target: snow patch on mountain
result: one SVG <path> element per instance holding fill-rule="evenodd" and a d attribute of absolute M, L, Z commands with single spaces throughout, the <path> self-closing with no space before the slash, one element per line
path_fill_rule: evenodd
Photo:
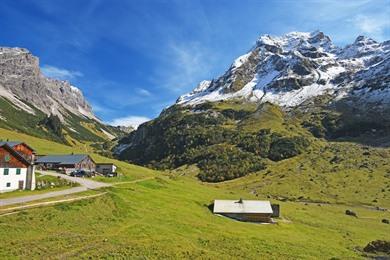
<path fill-rule="evenodd" d="M 248 59 L 251 54 L 251 52 L 246 54 L 245 54 L 239 57 L 234 61 L 232 66 L 236 69 L 242 66 Z"/>
<path fill-rule="evenodd" d="M 251 51 L 237 58 L 228 70 L 220 77 L 211 81 L 204 81 L 191 92 L 182 96 L 177 100 L 177 104 L 184 105 L 195 105 L 199 103 L 241 98 L 254 102 L 271 102 L 284 107 L 290 107 L 297 106 L 314 97 L 325 94 L 330 94 L 337 100 L 350 96 L 370 101 L 383 102 L 389 102 L 390 82 L 390 41 L 379 43 L 372 39 L 362 36 L 357 37 L 355 42 L 342 48 L 333 45 L 331 39 L 322 32 L 316 31 L 311 33 L 301 32 L 292 32 L 280 37 L 266 35 L 259 37 Z"/>

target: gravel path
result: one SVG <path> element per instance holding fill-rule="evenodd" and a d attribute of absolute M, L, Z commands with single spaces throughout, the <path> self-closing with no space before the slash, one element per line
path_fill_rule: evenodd
<path fill-rule="evenodd" d="M 40 194 L 12 198 L 4 199 L 0 199 L 0 207 L 15 204 L 25 203 L 33 201 L 60 196 L 72 194 L 81 192 L 85 191 L 89 189 L 96 189 L 111 186 L 111 184 L 95 181 L 85 178 L 67 176 L 67 175 L 46 171 L 40 171 L 40 173 L 44 175 L 48 175 L 58 177 L 79 183 L 82 186 L 58 191 L 48 192 Z"/>

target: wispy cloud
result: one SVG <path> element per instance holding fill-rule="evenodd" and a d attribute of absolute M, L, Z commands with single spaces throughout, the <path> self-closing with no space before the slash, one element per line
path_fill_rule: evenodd
<path fill-rule="evenodd" d="M 146 89 L 141 88 L 137 88 L 136 90 L 137 94 L 141 95 L 142 96 L 148 97 L 152 96 L 152 93 Z"/>
<path fill-rule="evenodd" d="M 133 116 L 131 115 L 129 116 L 117 118 L 114 119 L 107 123 L 110 125 L 117 126 L 131 126 L 135 128 L 136 128 L 141 124 L 150 120 L 151 120 L 150 118 L 142 116 Z"/>
<path fill-rule="evenodd" d="M 385 32 L 387 28 L 387 31 L 390 27 L 390 20 L 388 12 L 387 14 L 378 14 L 370 16 L 366 15 L 359 15 L 354 18 L 353 21 L 359 30 L 364 33 L 370 34 L 376 37 L 381 38 L 379 40 L 385 39 L 386 37 Z"/>
<path fill-rule="evenodd" d="M 153 79 L 155 83 L 175 93 L 184 93 L 182 92 L 193 88 L 202 80 L 211 76 L 210 72 L 216 59 L 216 55 L 211 52 L 210 50 L 196 42 L 189 43 L 170 43 L 163 58 L 165 64 L 166 64 L 165 68 L 157 72 Z"/>
<path fill-rule="evenodd" d="M 41 69 L 42 73 L 48 77 L 49 77 L 62 80 L 69 80 L 73 79 L 77 77 L 82 77 L 83 75 L 81 72 L 77 71 L 73 71 L 49 65 L 44 65 Z"/>

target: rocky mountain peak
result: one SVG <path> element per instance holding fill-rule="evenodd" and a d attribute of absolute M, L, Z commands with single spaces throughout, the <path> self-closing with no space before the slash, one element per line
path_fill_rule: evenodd
<path fill-rule="evenodd" d="M 243 99 L 247 101 L 260 103 L 269 102 L 285 107 L 294 107 L 320 95 L 327 94 L 333 96 L 335 100 L 349 95 L 359 95 L 359 99 L 363 96 L 372 102 L 374 97 L 384 95 L 385 99 L 390 98 L 389 77 L 381 77 L 382 82 L 378 82 L 381 90 L 386 92 L 376 93 L 360 91 L 358 94 L 355 90 L 357 85 L 361 88 L 368 88 L 377 82 L 376 74 L 367 71 L 376 71 L 380 72 L 390 70 L 388 62 L 385 62 L 389 54 L 389 42 L 379 43 L 372 39 L 360 35 L 355 42 L 342 48 L 333 45 L 330 37 L 319 31 L 310 33 L 302 32 L 293 32 L 280 36 L 262 35 L 256 42 L 255 46 L 251 48 L 249 52 L 237 58 L 226 72 L 220 77 L 199 85 L 194 91 L 180 97 L 176 103 L 183 105 L 194 105 L 205 102 L 233 99 Z"/>
<path fill-rule="evenodd" d="M 21 48 L 14 48 L 0 47 L 0 96 L 4 97 L 9 100 L 17 107 L 29 113 L 34 114 L 33 106 L 48 115 L 52 114 L 56 115 L 63 121 L 69 112 L 81 116 L 92 119 L 97 120 L 96 116 L 93 113 L 91 107 L 85 99 L 81 91 L 66 81 L 62 81 L 45 77 L 40 70 L 39 63 L 39 59 L 31 54 L 27 49 Z"/>
<path fill-rule="evenodd" d="M 326 35 L 320 31 L 315 31 L 311 33 L 301 32 L 291 32 L 279 37 L 280 36 L 272 36 L 268 35 L 260 36 L 256 43 L 255 47 L 262 47 L 268 51 L 276 53 L 284 51 L 285 52 L 298 50 L 303 49 L 321 48 L 329 51 L 334 48 L 330 37 Z"/>

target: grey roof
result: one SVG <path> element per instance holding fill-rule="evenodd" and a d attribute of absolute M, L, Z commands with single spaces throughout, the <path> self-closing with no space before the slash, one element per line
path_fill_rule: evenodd
<path fill-rule="evenodd" d="M 271 204 L 269 201 L 247 200 L 240 200 L 242 201 L 234 200 L 215 200 L 214 203 L 214 208 L 213 212 L 216 213 L 273 213 L 272 206 L 271 208 Z"/>
<path fill-rule="evenodd" d="M 20 144 L 24 144 L 25 145 L 29 148 L 34 151 L 34 149 L 25 143 L 20 141 L 0 141 L 0 146 L 6 144 L 10 146 L 11 147 L 13 147 Z"/>
<path fill-rule="evenodd" d="M 72 154 L 68 155 L 49 155 L 38 158 L 36 162 L 39 163 L 49 163 L 68 164 L 74 164 L 78 163 L 87 157 L 89 155 L 83 154 Z"/>
<path fill-rule="evenodd" d="M 8 146 L 13 147 L 17 145 L 23 143 L 19 141 L 0 141 L 0 146 L 4 145 L 5 144 L 10 145 Z"/>

